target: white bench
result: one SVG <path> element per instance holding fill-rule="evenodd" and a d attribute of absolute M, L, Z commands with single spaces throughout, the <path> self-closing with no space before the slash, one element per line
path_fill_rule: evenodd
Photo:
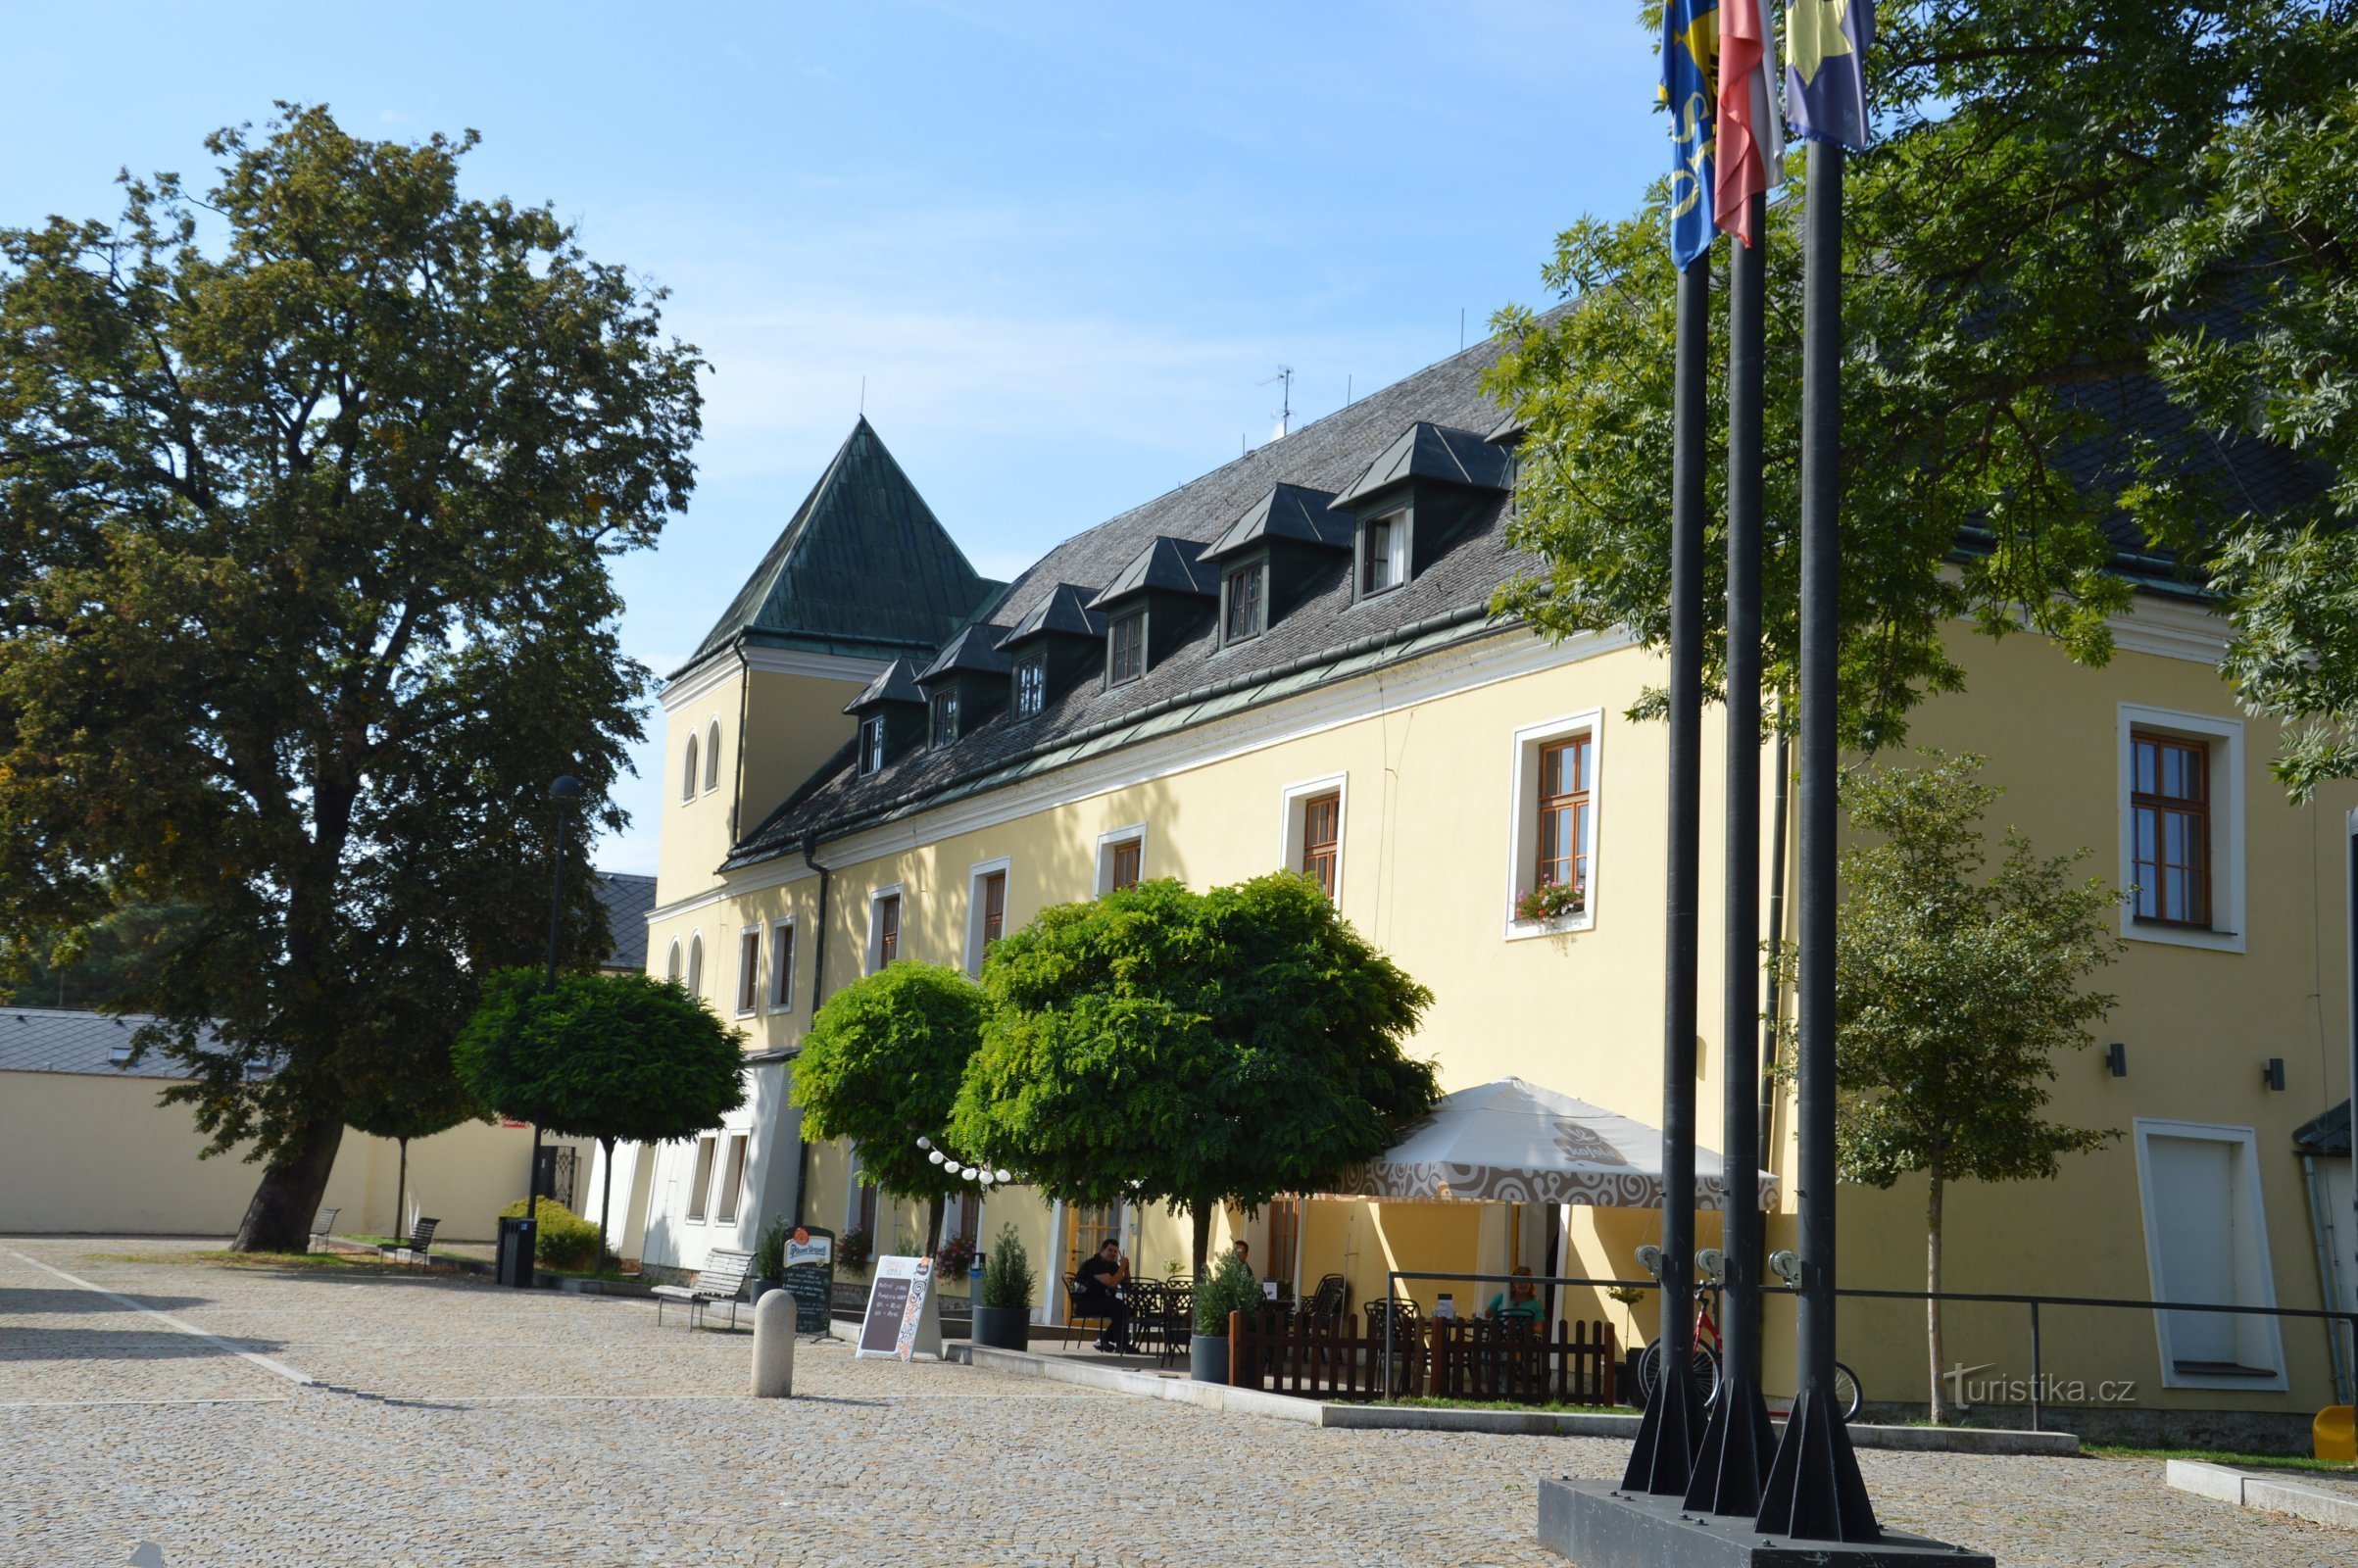
<path fill-rule="evenodd" d="M 713 1249 L 693 1285 L 658 1285 L 650 1292 L 658 1300 L 658 1322 L 660 1327 L 664 1301 L 675 1300 L 686 1303 L 689 1314 L 689 1325 L 692 1330 L 712 1305 L 725 1302 L 730 1306 L 729 1327 L 734 1328 L 734 1309 L 751 1266 L 752 1254 L 744 1250 Z"/>

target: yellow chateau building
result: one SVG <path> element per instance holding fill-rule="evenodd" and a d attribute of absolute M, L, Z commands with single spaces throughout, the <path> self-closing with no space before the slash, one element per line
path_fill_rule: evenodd
<path fill-rule="evenodd" d="M 749 1104 L 715 1137 L 619 1154 L 614 1190 L 626 1248 L 654 1265 L 693 1270 L 712 1246 L 747 1246 L 769 1215 L 872 1233 L 878 1252 L 923 1236 L 921 1209 L 875 1200 L 842 1146 L 803 1146 L 784 1093 L 815 1003 L 901 956 L 976 968 L 986 943 L 1041 909 L 1145 877 L 1204 887 L 1290 866 L 1322 879 L 1344 914 L 1438 997 L 1415 1049 L 1437 1060 L 1446 1090 L 1514 1076 L 1659 1123 L 1665 732 L 1623 716 L 1662 665 L 1618 634 L 1552 643 L 1487 612 L 1494 586 L 1529 562 L 1506 544 L 1512 442 L 1477 382 L 1495 348 L 1473 348 L 1060 544 L 1009 585 L 981 579 L 863 419 L 663 698 L 666 783 L 648 967 L 679 977 L 748 1033 Z M 1946 1252 L 1950 1290 L 2316 1306 L 2351 1288 L 2347 1144 L 2303 1128 L 2346 1097 L 2348 788 L 2294 808 L 2266 773 L 2276 727 L 2240 714 L 2217 672 L 2223 624 L 2180 587 L 2146 577 L 2106 668 L 2081 668 L 2037 637 L 1953 636 L 1969 688 L 1921 709 L 1915 741 L 1986 754 L 2008 821 L 2049 854 L 2088 846 L 2102 875 L 2157 891 L 2120 918 L 2128 953 L 2099 982 L 2121 998 L 2096 1050 L 2060 1061 L 2053 1114 L 2122 1134 L 2051 1182 L 1950 1190 Z M 1266 1273 L 1349 1277 L 1354 1311 L 1397 1269 L 1630 1275 L 1651 1212 L 1308 1199 L 1222 1220 Z M 2308 1414 L 2348 1375 L 2320 1321 L 2046 1307 L 2042 1370 L 2124 1409 Z M 945 1232 L 989 1239 L 1012 1222 L 1044 1264 L 1040 1321 L 1063 1319 L 1061 1278 L 1094 1242 L 1118 1233 L 1141 1272 L 1160 1275 L 1188 1250 L 1182 1216 L 1071 1211 L 1015 1186 L 952 1213 Z M 1922 1289 L 1924 1191 L 1842 1191 L 1844 1286 Z M 1845 1299 L 1840 1350 L 1878 1402 L 1927 1397 L 1921 1302 Z M 1947 1311 L 1949 1354 L 1981 1380 L 2031 1374 L 2027 1308 L 1958 1303 Z M 1719 724 L 1706 721 L 1702 974 L 1716 977 Z M 1719 1005 L 1705 984 L 1701 1141 L 1719 1147 Z M 1582 908 L 1546 922 L 1515 919 L 1516 894 L 1569 874 L 1587 891 Z M 2164 831 L 2202 874 L 2136 864 L 2140 829 Z M 1580 1290 L 1566 1313 L 1646 1333 L 1625 1305 Z M 1792 1115 L 1780 1098 L 1770 1163 L 1790 1173 Z M 1790 1357 L 1790 1312 L 1772 1305 L 1771 1357 Z M 1771 1246 L 1791 1245 L 1790 1215 L 1771 1215 Z"/>

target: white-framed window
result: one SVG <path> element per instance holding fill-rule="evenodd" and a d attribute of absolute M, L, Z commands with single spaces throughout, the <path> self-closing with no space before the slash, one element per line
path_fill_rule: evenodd
<path fill-rule="evenodd" d="M 1146 635 L 1146 612 L 1142 610 L 1120 615 L 1113 619 L 1108 631 L 1107 686 L 1119 685 L 1140 678 L 1145 670 Z"/>
<path fill-rule="evenodd" d="M 739 964 L 736 1010 L 739 1016 L 750 1016 L 755 1012 L 761 994 L 761 928 L 757 924 L 741 930 L 739 945 Z"/>
<path fill-rule="evenodd" d="M 723 1155 L 717 1162 L 716 1180 L 711 1207 L 713 1223 L 732 1224 L 736 1221 L 745 1181 L 750 1138 L 746 1133 L 726 1134 Z"/>
<path fill-rule="evenodd" d="M 1096 892 L 1099 896 L 1137 884 L 1143 877 L 1147 831 L 1144 823 L 1137 823 L 1101 835 L 1097 847 Z"/>
<path fill-rule="evenodd" d="M 2243 724 L 2235 718 L 2177 711 L 2125 703 L 2117 707 L 2119 884 L 2128 897 L 2121 909 L 2121 935 L 2127 939 L 2241 954 L 2246 951 Z"/>
<path fill-rule="evenodd" d="M 1370 519 L 1360 528 L 1359 568 L 1359 596 L 1363 598 L 1400 586 L 1406 579 L 1409 514 L 1403 509 Z"/>
<path fill-rule="evenodd" d="M 959 730 L 959 696 L 956 687 L 934 692 L 930 707 L 931 718 L 930 747 L 936 749 L 948 747 L 957 741 Z"/>
<path fill-rule="evenodd" d="M 1241 565 L 1227 573 L 1222 582 L 1223 601 L 1221 641 L 1224 646 L 1256 637 L 1265 629 L 1267 621 L 1268 562 L 1264 558 Z"/>
<path fill-rule="evenodd" d="M 1602 710 L 1592 710 L 1516 729 L 1511 737 L 1507 877 L 1504 891 L 1503 935 L 1510 940 L 1593 928 L 1598 901 L 1597 840 Z M 1577 888 L 1574 906 L 1549 918 L 1518 919 L 1517 904 L 1538 890 L 1558 885 Z"/>
<path fill-rule="evenodd" d="M 1002 858 L 973 864 L 969 874 L 970 896 L 965 947 L 965 969 L 969 975 L 978 976 L 990 945 L 1006 934 L 1008 879 L 1011 861 Z"/>
<path fill-rule="evenodd" d="M 685 986 L 692 995 L 703 996 L 704 960 L 704 945 L 700 931 L 692 934 L 689 943 Z"/>
<path fill-rule="evenodd" d="M 665 979 L 674 982 L 680 982 L 683 978 L 683 957 L 681 942 L 675 937 L 669 943 L 665 968 Z"/>
<path fill-rule="evenodd" d="M 1347 792 L 1347 774 L 1338 774 L 1286 786 L 1282 798 L 1280 866 L 1301 873 L 1321 885 L 1331 901 L 1340 904 L 1343 871 L 1342 839 Z"/>
<path fill-rule="evenodd" d="M 886 734 L 886 718 L 880 714 L 861 719 L 860 729 L 858 772 L 863 777 L 872 775 L 882 768 L 885 758 Z"/>
<path fill-rule="evenodd" d="M 710 723 L 707 735 L 704 768 L 703 788 L 709 792 L 717 788 L 719 783 L 721 755 L 721 733 L 719 721 L 716 717 Z"/>
<path fill-rule="evenodd" d="M 796 927 L 793 918 L 776 921 L 772 928 L 769 1007 L 772 1012 L 787 1012 L 793 1009 L 796 955 Z"/>
<path fill-rule="evenodd" d="M 2134 1124 L 2152 1300 L 2269 1307 L 2277 1305 L 2254 1130 L 2248 1127 L 2139 1118 Z M 2154 1314 L 2164 1387 L 2280 1390 L 2287 1387 L 2280 1321 L 2270 1316 L 2159 1309 Z"/>
<path fill-rule="evenodd" d="M 715 1160 L 716 1139 L 708 1134 L 696 1141 L 694 1173 L 689 1192 L 689 1205 L 687 1217 L 690 1221 L 703 1222 L 709 1213 L 708 1201 Z"/>
<path fill-rule="evenodd" d="M 1023 656 L 1014 666 L 1014 710 L 1017 717 L 1034 716 L 1043 710 L 1045 702 L 1046 656 L 1043 652 Z"/>
<path fill-rule="evenodd" d="M 904 909 L 903 886 L 897 883 L 871 892 L 869 900 L 868 937 L 865 972 L 873 974 L 902 956 L 902 929 Z"/>
<path fill-rule="evenodd" d="M 680 797 L 683 803 L 695 800 L 700 772 L 700 745 L 697 737 L 692 733 L 687 740 L 683 757 L 680 791 Z"/>

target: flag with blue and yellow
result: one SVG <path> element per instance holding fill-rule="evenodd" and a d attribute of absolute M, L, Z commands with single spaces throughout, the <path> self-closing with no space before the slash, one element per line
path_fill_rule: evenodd
<path fill-rule="evenodd" d="M 1863 65 L 1874 34 L 1873 0 L 1791 0 L 1786 10 L 1787 118 L 1796 135 L 1860 151 L 1868 145 L 1869 125 L 1865 102 Z"/>
<path fill-rule="evenodd" d="M 1673 260 L 1682 270 L 1707 251 L 1715 235 L 1714 211 L 1716 112 L 1714 95 L 1718 53 L 1718 0 L 1666 0 L 1660 95 L 1672 118 L 1673 171 L 1669 189 Z"/>

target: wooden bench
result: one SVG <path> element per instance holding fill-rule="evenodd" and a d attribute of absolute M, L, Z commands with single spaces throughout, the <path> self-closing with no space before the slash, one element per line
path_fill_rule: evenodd
<path fill-rule="evenodd" d="M 314 1251 L 320 1250 L 328 1240 L 334 1224 L 340 1212 L 339 1207 L 326 1207 L 319 1210 L 308 1236 L 307 1250 Z"/>
<path fill-rule="evenodd" d="M 407 1254 L 409 1258 L 422 1263 L 429 1260 L 430 1245 L 439 1223 L 438 1218 L 420 1218 L 414 1227 L 410 1237 L 406 1241 L 397 1241 L 379 1245 L 380 1255 Z"/>
<path fill-rule="evenodd" d="M 664 1302 L 674 1300 L 687 1303 L 691 1331 L 712 1306 L 725 1301 L 729 1306 L 729 1327 L 734 1328 L 734 1310 L 751 1266 L 752 1254 L 744 1250 L 713 1249 L 693 1285 L 658 1285 L 650 1292 L 658 1300 L 658 1322 L 660 1327 Z"/>

